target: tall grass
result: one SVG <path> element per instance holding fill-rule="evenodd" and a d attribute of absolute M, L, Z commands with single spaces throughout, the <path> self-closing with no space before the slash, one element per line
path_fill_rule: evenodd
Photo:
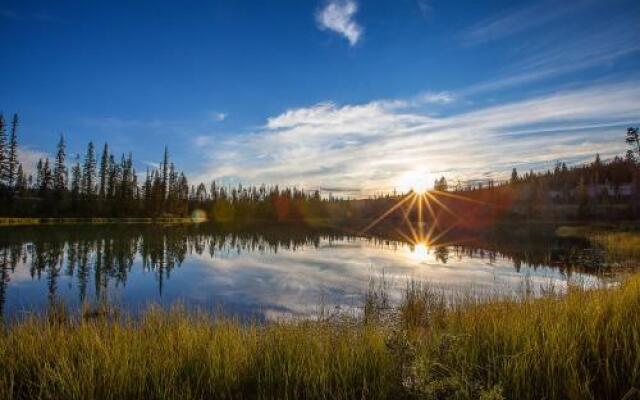
<path fill-rule="evenodd" d="M 640 230 L 636 227 L 626 230 L 618 228 L 595 227 L 585 226 L 561 226 L 556 231 L 557 235 L 563 237 L 581 237 L 603 247 L 606 251 L 608 257 L 612 259 L 631 259 L 636 260 L 640 255 Z"/>
<path fill-rule="evenodd" d="M 73 316 L 58 307 L 49 317 L 35 317 L 5 325 L 0 337 L 0 399 L 191 399 L 214 398 L 312 398 L 555 399 L 619 399 L 640 384 L 640 276 L 635 276 L 616 289 L 585 290 L 572 287 L 566 295 L 543 298 L 497 299 L 485 303 L 466 295 L 452 302 L 437 290 L 411 283 L 400 306 L 390 310 L 382 292 L 370 301 L 361 320 L 343 319 L 253 324 L 177 309 L 168 311 L 152 308 L 140 319 L 133 320 L 107 312 Z M 384 291 L 383 285 L 374 290 Z"/>

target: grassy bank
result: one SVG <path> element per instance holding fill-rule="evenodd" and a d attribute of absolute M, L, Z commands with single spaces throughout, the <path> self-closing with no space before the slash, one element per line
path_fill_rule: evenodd
<path fill-rule="evenodd" d="M 633 277 L 618 288 L 588 291 L 574 288 L 565 296 L 553 296 L 542 299 L 497 300 L 481 304 L 469 297 L 450 303 L 437 291 L 414 286 L 408 288 L 401 307 L 388 311 L 383 296 L 370 296 L 364 318 L 292 323 L 248 324 L 177 310 L 167 312 L 151 309 L 141 320 L 91 315 L 73 317 L 59 310 L 46 317 L 29 319 L 7 325 L 0 336 L 0 399 L 115 399 L 282 398 L 349 398 L 618 399 L 640 385 L 640 277 Z"/>
<path fill-rule="evenodd" d="M 602 226 L 563 226 L 557 229 L 556 234 L 562 237 L 580 237 L 585 238 L 605 248 L 609 256 L 614 258 L 625 257 L 635 258 L 640 257 L 640 230 L 638 226 L 620 227 L 609 227 L 604 225 Z"/>

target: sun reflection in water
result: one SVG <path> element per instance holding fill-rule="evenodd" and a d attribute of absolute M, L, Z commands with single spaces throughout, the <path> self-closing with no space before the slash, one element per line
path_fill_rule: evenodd
<path fill-rule="evenodd" d="M 403 186 L 411 189 L 407 194 L 399 196 L 390 207 L 375 218 L 359 232 L 364 235 L 375 226 L 392 215 L 401 216 L 401 223 L 396 218 L 395 232 L 411 245 L 411 259 L 423 261 L 427 259 L 431 248 L 435 251 L 445 247 L 449 244 L 444 240 L 446 235 L 455 227 L 463 224 L 462 218 L 453 210 L 447 204 L 451 199 L 470 203 L 487 204 L 482 201 L 471 199 L 456 193 L 433 189 L 429 190 L 427 185 L 426 174 L 419 172 L 409 172 L 400 180 Z"/>
<path fill-rule="evenodd" d="M 417 243 L 410 251 L 409 255 L 411 259 L 417 261 L 421 262 L 426 261 L 429 255 L 429 250 L 428 246 L 424 243 Z"/>

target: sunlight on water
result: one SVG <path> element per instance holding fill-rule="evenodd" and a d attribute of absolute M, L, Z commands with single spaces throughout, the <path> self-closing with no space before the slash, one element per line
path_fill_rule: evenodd
<path fill-rule="evenodd" d="M 207 308 L 222 306 L 225 312 L 262 318 L 291 317 L 314 317 L 321 303 L 339 310 L 357 310 L 372 278 L 389 281 L 389 298 L 398 302 L 408 281 L 422 282 L 453 292 L 472 288 L 480 293 L 516 293 L 524 287 L 539 295 L 551 288 L 562 291 L 570 284 L 596 286 L 616 278 L 596 274 L 604 264 L 594 251 L 583 252 L 586 243 L 563 239 L 537 243 L 490 243 L 491 251 L 480 245 L 459 244 L 431 246 L 425 242 L 414 244 L 375 237 L 360 237 L 330 230 L 316 231 L 307 228 L 275 227 L 269 229 L 223 232 L 207 224 L 170 226 L 102 226 L 38 227 L 0 231 L 0 314 L 15 315 L 24 310 L 45 309 L 50 301 L 61 299 L 74 308 L 85 302 L 93 303 L 107 301 L 136 312 L 152 302 L 168 307 L 178 302 L 191 306 Z"/>
<path fill-rule="evenodd" d="M 418 243 L 411 249 L 409 249 L 409 255 L 410 259 L 421 262 L 426 261 L 429 257 L 430 254 L 428 246 L 424 243 Z"/>

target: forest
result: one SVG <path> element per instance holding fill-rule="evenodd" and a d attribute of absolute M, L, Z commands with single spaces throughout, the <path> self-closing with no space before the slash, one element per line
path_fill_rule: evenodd
<path fill-rule="evenodd" d="M 65 138 L 60 135 L 53 159 L 46 158 L 38 160 L 35 175 L 27 174 L 19 159 L 18 137 L 19 119 L 15 113 L 9 125 L 0 114 L 0 216 L 48 218 L 69 217 L 158 218 L 191 216 L 196 212 L 215 222 L 252 220 L 285 221 L 327 219 L 336 220 L 371 219 L 383 213 L 413 193 L 381 195 L 364 199 L 345 199 L 329 195 L 323 197 L 319 191 L 273 185 L 247 186 L 226 186 L 217 182 L 193 184 L 171 160 L 166 146 L 158 168 L 147 168 L 143 176 L 135 170 L 132 153 L 116 155 L 106 142 L 99 150 L 93 142 L 89 142 L 83 158 L 68 159 Z M 554 168 L 543 171 L 520 173 L 514 167 L 509 180 L 498 182 L 491 179 L 452 183 L 443 176 L 435 181 L 429 197 L 434 199 L 432 218 L 466 218 L 470 220 L 509 218 L 571 219 L 576 218 L 628 219 L 640 216 L 640 145 L 637 128 L 629 128 L 624 139 L 631 147 L 624 155 L 603 161 L 597 154 L 593 162 L 569 166 L 564 162 L 556 162 Z M 410 210 L 399 209 L 406 215 L 415 217 Z"/>

